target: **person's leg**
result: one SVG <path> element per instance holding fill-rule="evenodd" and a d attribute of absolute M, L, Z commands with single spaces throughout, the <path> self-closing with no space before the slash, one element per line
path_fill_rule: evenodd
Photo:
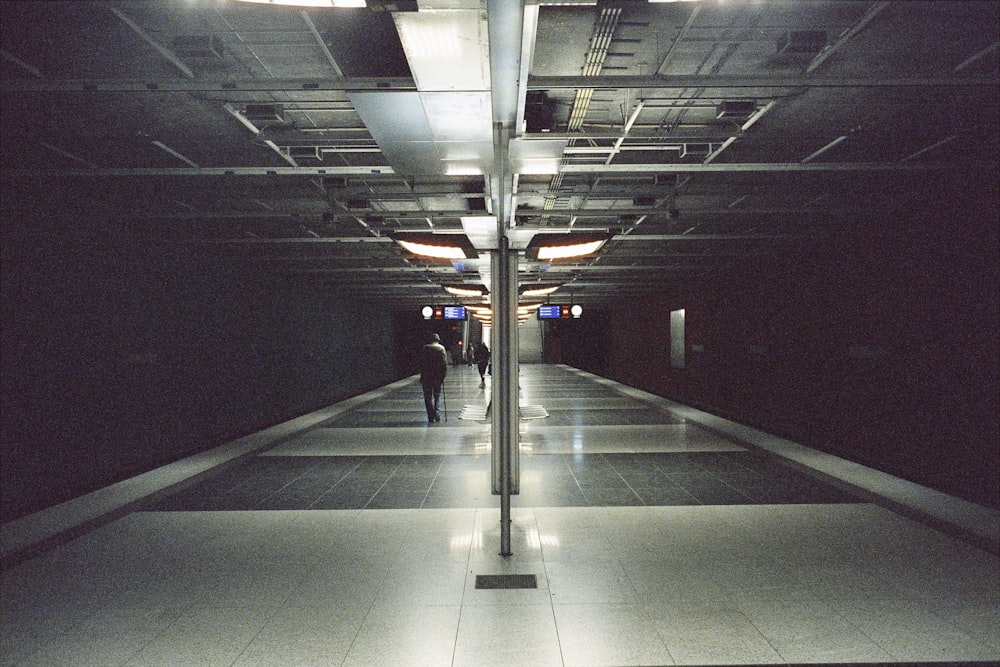
<path fill-rule="evenodd" d="M 433 423 L 435 414 L 435 404 L 433 394 L 433 385 L 426 383 L 422 383 L 422 387 L 424 400 L 425 409 L 427 414 L 428 421 Z"/>
<path fill-rule="evenodd" d="M 433 416 L 433 421 L 440 421 L 440 400 L 442 387 L 442 383 L 435 383 L 433 390 L 433 412 L 428 414 Z"/>

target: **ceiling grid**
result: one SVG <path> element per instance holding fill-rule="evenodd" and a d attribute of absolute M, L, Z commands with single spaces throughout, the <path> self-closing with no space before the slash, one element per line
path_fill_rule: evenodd
<path fill-rule="evenodd" d="M 0 54 L 0 157 L 4 188 L 39 182 L 86 215 L 255 265 L 299 285 L 403 309 L 426 303 L 477 302 L 445 293 L 443 285 L 483 283 L 483 259 L 439 260 L 413 256 L 392 240 L 403 231 L 429 233 L 447 241 L 472 233 L 480 246 L 496 237 L 476 231 L 493 215 L 498 154 L 517 189 L 511 200 L 516 243 L 524 248 L 538 234 L 604 235 L 609 239 L 596 257 L 521 263 L 522 280 L 557 285 L 579 303 L 596 307 L 659 292 L 794 250 L 811 248 L 858 226 L 873 224 L 872 204 L 900 213 L 933 204 L 925 184 L 998 171 L 998 3 L 988 0 L 930 0 L 916 4 L 864 0 L 643 2 L 527 2 L 522 14 L 499 15 L 488 0 L 421 0 L 327 9 L 221 0 L 30 2 L 0 2 L 4 41 Z M 511 94 L 490 77 L 491 53 L 517 54 L 518 118 L 498 152 L 491 97 Z M 491 22 L 524 22 L 506 30 L 526 37 L 506 51 L 490 48 Z"/>

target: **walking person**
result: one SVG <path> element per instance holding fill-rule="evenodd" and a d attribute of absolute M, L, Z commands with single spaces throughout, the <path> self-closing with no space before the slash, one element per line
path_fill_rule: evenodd
<path fill-rule="evenodd" d="M 418 362 L 425 407 L 429 423 L 440 422 L 440 400 L 443 382 L 447 374 L 448 362 L 448 352 L 440 342 L 440 337 L 436 334 L 432 334 L 430 341 L 421 348 Z"/>
<path fill-rule="evenodd" d="M 481 378 L 480 388 L 485 388 L 485 377 L 491 354 L 489 349 L 484 342 L 480 341 L 475 348 L 475 355 L 478 366 L 478 370 Z"/>

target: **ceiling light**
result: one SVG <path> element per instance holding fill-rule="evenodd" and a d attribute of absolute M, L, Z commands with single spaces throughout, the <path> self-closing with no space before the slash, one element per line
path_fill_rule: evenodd
<path fill-rule="evenodd" d="M 398 232 L 390 235 L 401 247 L 413 254 L 428 257 L 453 260 L 471 258 L 478 258 L 478 253 L 464 234 L 437 234 L 421 232 Z"/>
<path fill-rule="evenodd" d="M 588 233 L 570 234 L 536 234 L 526 248 L 526 255 L 529 259 L 537 261 L 563 259 L 588 255 L 597 251 L 611 238 L 610 234 L 604 233 L 598 234 Z"/>
<path fill-rule="evenodd" d="M 443 288 L 449 293 L 457 296 L 474 297 L 481 297 L 489 293 L 487 288 L 482 285 L 444 285 Z"/>
<path fill-rule="evenodd" d="M 460 248 L 452 246 L 443 246 L 426 244 L 399 240 L 399 245 L 408 251 L 417 255 L 446 259 L 461 259 L 465 257 L 465 253 Z"/>
<path fill-rule="evenodd" d="M 578 244 L 563 246 L 557 246 L 540 248 L 537 255 L 539 260 L 568 258 L 587 255 L 597 251 L 604 243 L 604 241 L 591 241 Z"/>
<path fill-rule="evenodd" d="M 559 289 L 561 285 L 558 284 L 554 285 L 521 285 L 520 292 L 521 296 L 526 297 L 534 297 L 543 296 L 551 294 Z"/>

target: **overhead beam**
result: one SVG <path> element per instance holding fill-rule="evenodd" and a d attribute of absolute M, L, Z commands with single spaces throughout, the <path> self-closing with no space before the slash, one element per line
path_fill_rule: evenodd
<path fill-rule="evenodd" d="M 614 164 L 610 165 L 598 164 L 562 165 L 559 170 L 564 173 L 654 174 L 658 173 L 750 172 L 843 171 L 851 172 L 960 170 L 964 168 L 982 170 L 984 165 L 942 164 L 858 163 L 694 163 Z M 306 176 L 329 175 L 394 175 L 395 171 L 390 166 L 320 167 L 313 166 L 283 167 L 257 167 L 147 168 L 41 169 L 4 169 L 2 174 L 10 176 L 46 176 L 130 177 L 211 176 Z M 381 211 L 380 215 L 392 215 Z"/>
<path fill-rule="evenodd" d="M 883 11 L 891 4 L 887 1 L 880 1 L 874 3 L 854 26 L 842 33 L 836 42 L 825 47 L 813 60 L 806 69 L 807 74 L 815 70 L 832 55 L 846 44 L 858 34 Z"/>
<path fill-rule="evenodd" d="M 4 175 L 21 175 L 126 177 L 214 176 L 305 176 L 328 175 L 395 175 L 394 169 L 388 166 L 373 167 L 369 166 L 281 167 L 256 166 L 252 167 L 148 168 L 109 168 L 56 170 L 48 169 L 2 169 Z"/>
<path fill-rule="evenodd" d="M 849 77 L 746 77 L 707 75 L 680 75 L 660 76 L 638 75 L 611 75 L 577 76 L 533 76 L 528 79 L 528 90 L 574 89 L 584 87 L 599 89 L 661 89 L 704 88 L 771 88 L 794 89 L 821 88 L 937 87 L 976 86 L 1000 86 L 1000 80 L 996 77 L 958 77 L 869 78 Z"/>
<path fill-rule="evenodd" d="M 287 244 L 310 243 L 341 243 L 345 244 L 362 243 L 393 243 L 392 239 L 387 236 L 368 236 L 364 237 L 339 238 L 329 237 L 312 237 L 268 238 L 253 237 L 222 239 L 199 239 L 190 241 L 186 243 L 201 244 L 243 244 L 247 245 L 264 244 Z"/>
<path fill-rule="evenodd" d="M 318 47 L 324 55 L 328 62 L 334 75 L 338 78 L 343 78 L 343 73 L 339 66 L 316 27 L 307 11 L 301 10 L 300 14 L 314 38 Z"/>
<path fill-rule="evenodd" d="M 151 35 L 145 31 L 142 27 L 123 12 L 115 7 L 111 7 L 110 11 L 122 21 L 166 59 L 174 65 L 186 77 L 190 79 L 194 79 L 195 75 L 191 69 L 172 51 L 161 44 Z"/>
<path fill-rule="evenodd" d="M 681 163 L 667 164 L 589 165 L 561 165 L 560 170 L 564 173 L 621 173 L 628 174 L 651 173 L 694 173 L 717 172 L 784 172 L 807 171 L 856 171 L 860 172 L 881 171 L 921 170 L 928 171 L 947 169 L 953 170 L 962 168 L 962 165 L 950 164 L 940 164 L 904 165 L 896 163 L 733 163 L 685 164 Z M 971 169 L 982 170 L 981 165 L 967 165 Z"/>
<path fill-rule="evenodd" d="M 721 88 L 734 89 L 760 88 L 769 89 L 920 87 L 1000 86 L 1000 79 L 994 76 L 913 77 L 909 78 L 815 77 L 792 77 L 782 76 L 744 77 L 709 75 L 681 75 L 661 76 L 639 75 L 600 75 L 583 77 L 578 76 L 528 76 L 526 90 L 573 89 L 585 87 L 596 89 L 639 89 Z M 214 80 L 157 78 L 151 79 L 6 79 L 0 82 L 0 92 L 283 92 L 417 90 L 414 81 L 408 77 L 381 77 L 333 78 L 294 78 Z"/>
<path fill-rule="evenodd" d="M 37 68 L 7 51 L 0 48 L 0 56 L 2 59 L 10 62 L 26 71 L 36 78 L 41 79 L 45 78 L 41 71 Z"/>
<path fill-rule="evenodd" d="M 182 212 L 167 212 L 159 210 L 148 212 L 143 211 L 131 213 L 126 216 L 152 220 L 304 220 L 310 213 L 265 211 L 255 212 L 186 211 Z M 684 218 L 726 216 L 777 216 L 781 215 L 798 216 L 839 216 L 857 214 L 864 209 L 794 208 L 782 208 L 741 209 L 737 208 L 684 209 Z M 626 215 L 643 216 L 669 214 L 664 208 L 616 208 L 612 209 L 561 209 L 557 210 L 527 209 L 518 209 L 516 214 L 520 221 L 537 217 L 552 218 L 576 217 L 581 218 L 612 218 Z M 450 218 L 489 217 L 493 216 L 471 215 L 468 210 L 449 210 L 389 212 L 385 211 L 371 212 L 384 218 L 399 220 L 416 220 Z M 542 231 L 549 229 L 561 229 L 558 225 L 546 226 L 528 224 L 518 224 L 518 229 L 535 229 Z M 598 193 L 589 199 L 613 199 L 617 197 Z M 577 232 L 589 231 L 585 225 L 574 225 L 572 229 Z M 369 212 L 355 211 L 356 215 L 370 217 Z"/>
<path fill-rule="evenodd" d="M 59 80 L 5 79 L 0 82 L 0 92 L 168 92 L 283 92 L 417 90 L 413 79 L 408 77 L 311 78 L 243 79 L 219 80 L 155 78 L 139 79 L 67 79 Z"/>

